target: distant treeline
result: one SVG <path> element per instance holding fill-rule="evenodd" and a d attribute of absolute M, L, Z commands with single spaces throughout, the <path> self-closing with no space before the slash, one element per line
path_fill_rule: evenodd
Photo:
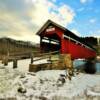
<path fill-rule="evenodd" d="M 38 48 L 33 44 L 30 42 L 20 41 L 9 38 L 0 38 L 0 54 L 2 55 L 3 54 L 7 54 L 8 52 L 11 53 L 24 52 L 30 52 Z"/>
<path fill-rule="evenodd" d="M 82 41 L 84 41 L 88 44 L 92 46 L 96 46 L 98 43 L 97 42 L 97 38 L 93 37 L 81 37 Z"/>
<path fill-rule="evenodd" d="M 98 56 L 99 54 L 100 56 L 100 38 L 90 37 L 82 37 L 81 39 L 84 41 L 86 41 L 84 42 L 90 45 L 95 48 L 96 51 Z"/>

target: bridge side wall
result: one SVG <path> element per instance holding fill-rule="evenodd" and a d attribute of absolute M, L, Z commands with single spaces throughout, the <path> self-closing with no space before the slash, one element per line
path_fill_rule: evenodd
<path fill-rule="evenodd" d="M 62 53 L 67 53 L 71 54 L 72 59 L 85 58 L 86 59 L 90 58 L 94 58 L 96 56 L 96 52 L 90 49 L 85 47 L 85 46 L 80 45 L 82 44 L 76 44 L 76 43 L 71 41 L 71 40 L 64 39 L 63 41 L 62 39 L 62 46 L 61 50 L 62 48 Z"/>

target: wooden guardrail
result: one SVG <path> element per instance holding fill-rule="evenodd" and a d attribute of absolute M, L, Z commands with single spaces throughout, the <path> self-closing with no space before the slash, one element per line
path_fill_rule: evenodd
<path fill-rule="evenodd" d="M 45 53 L 41 53 L 37 55 L 34 53 L 31 55 L 31 64 L 35 62 L 36 61 L 38 61 L 44 59 L 49 58 L 49 61 L 51 61 L 51 59 L 52 55 L 59 54 L 59 51 L 52 51 L 54 52 Z M 37 59 L 34 59 L 34 57 L 37 57 Z"/>
<path fill-rule="evenodd" d="M 29 66 L 29 70 L 30 72 L 34 72 L 42 70 L 43 70 L 58 69 L 56 70 L 60 69 L 58 70 L 67 69 L 69 70 L 68 72 L 70 73 L 71 70 L 72 73 L 73 65 L 71 58 L 71 55 L 69 54 L 58 54 L 57 52 L 55 56 L 55 52 L 49 52 L 51 53 L 41 54 L 43 55 L 39 57 L 34 59 L 33 57 L 32 60 L 32 61 L 30 65 Z M 44 63 L 34 63 L 37 61 L 42 60 L 45 59 L 48 61 L 46 63 L 42 62 Z"/>
<path fill-rule="evenodd" d="M 25 52 L 21 53 L 23 52 L 19 53 L 9 53 L 11 54 L 7 53 L 9 54 L 3 56 L 2 60 L 2 64 L 3 62 L 5 66 L 9 64 L 8 63 L 9 61 L 13 61 L 13 68 L 16 68 L 17 66 L 17 61 L 24 58 L 31 58 L 31 64 L 36 61 L 43 60 L 41 59 L 49 58 L 50 61 L 51 56 L 55 54 L 58 54 L 59 52 L 60 51 L 56 51 L 47 53 L 42 53 L 35 51 L 33 52 Z M 36 57 L 37 57 L 37 59 L 33 59 Z"/>

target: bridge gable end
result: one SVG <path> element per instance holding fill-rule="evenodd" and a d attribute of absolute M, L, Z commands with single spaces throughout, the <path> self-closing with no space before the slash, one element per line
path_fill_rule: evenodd
<path fill-rule="evenodd" d="M 67 29 L 63 27 L 50 20 L 48 20 L 41 28 L 36 34 L 40 36 L 44 36 L 48 34 L 48 35 L 53 34 L 55 34 L 59 36 L 59 38 L 62 38 L 63 35 L 65 30 Z"/>

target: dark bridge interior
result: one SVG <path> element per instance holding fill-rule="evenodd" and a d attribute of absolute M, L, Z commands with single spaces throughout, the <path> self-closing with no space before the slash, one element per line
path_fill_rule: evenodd
<path fill-rule="evenodd" d="M 56 35 L 58 34 L 54 33 L 51 35 L 45 35 L 45 37 L 42 37 L 41 40 L 40 44 L 41 50 L 44 50 L 41 52 L 46 52 L 55 51 L 59 51 L 61 47 L 61 43 L 60 38 Z"/>

